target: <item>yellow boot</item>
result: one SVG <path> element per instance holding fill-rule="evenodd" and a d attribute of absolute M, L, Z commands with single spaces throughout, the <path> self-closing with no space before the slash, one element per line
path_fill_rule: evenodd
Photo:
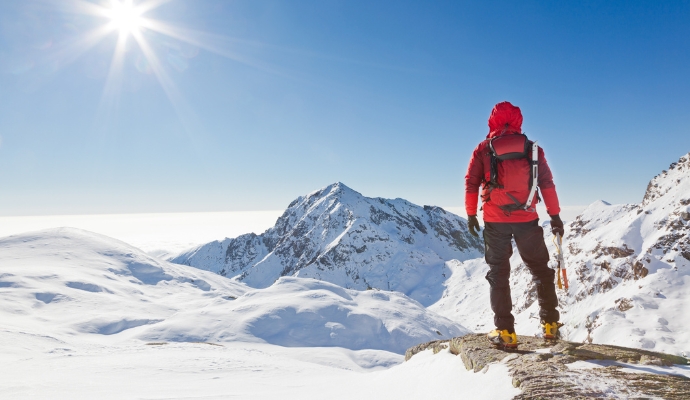
<path fill-rule="evenodd" d="M 542 330 L 542 335 L 543 339 L 556 340 L 560 339 L 560 335 L 559 328 L 564 324 L 557 322 L 548 323 L 543 321 L 541 326 Z"/>
<path fill-rule="evenodd" d="M 518 346 L 517 337 L 515 332 L 511 333 L 507 330 L 503 330 L 493 329 L 487 336 L 488 340 L 493 344 L 500 347 L 511 348 L 517 348 Z"/>

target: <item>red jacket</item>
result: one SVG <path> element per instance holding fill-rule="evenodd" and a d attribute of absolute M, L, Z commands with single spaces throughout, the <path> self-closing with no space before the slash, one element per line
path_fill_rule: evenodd
<path fill-rule="evenodd" d="M 490 132 L 485 140 L 476 147 L 472 155 L 465 178 L 465 207 L 468 215 L 477 215 L 477 210 L 480 187 L 484 187 L 490 180 L 490 166 L 489 139 L 499 134 L 513 134 L 521 132 L 522 116 L 519 108 L 507 102 L 503 102 L 495 106 L 489 119 Z M 538 185 L 549 215 L 555 215 L 560 213 L 559 203 L 551 171 L 546 160 L 543 150 L 539 147 L 538 154 Z M 487 222 L 528 222 L 539 218 L 536 211 L 518 210 L 507 213 L 489 200 L 483 204 L 483 219 Z M 536 205 L 536 195 L 532 205 L 532 209 Z"/>

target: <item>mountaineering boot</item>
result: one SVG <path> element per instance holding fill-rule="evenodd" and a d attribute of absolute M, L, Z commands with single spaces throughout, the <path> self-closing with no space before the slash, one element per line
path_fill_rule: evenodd
<path fill-rule="evenodd" d="M 493 329 L 487 336 L 489 341 L 496 346 L 506 348 L 517 348 L 518 345 L 516 333 L 511 333 L 507 330 L 503 330 Z"/>
<path fill-rule="evenodd" d="M 559 328 L 564 324 L 556 322 L 549 323 L 542 321 L 541 329 L 543 334 L 541 335 L 544 339 L 555 340 L 560 339 L 560 335 Z"/>

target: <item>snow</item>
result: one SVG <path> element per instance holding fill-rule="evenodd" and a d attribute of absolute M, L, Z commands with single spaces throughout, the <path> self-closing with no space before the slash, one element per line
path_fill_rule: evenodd
<path fill-rule="evenodd" d="M 176 343 L 154 346 L 130 344 L 113 347 L 86 347 L 49 353 L 23 352 L 9 363 L 0 363 L 0 392 L 5 399 L 55 398 L 89 399 L 156 398 L 173 399 L 198 398 L 221 399 L 231 398 L 252 399 L 321 399 L 325 397 L 336 399 L 370 398 L 391 399 L 428 399 L 449 398 L 510 399 L 520 391 L 513 387 L 505 365 L 491 365 L 487 370 L 477 373 L 465 370 L 460 358 L 445 352 L 434 355 L 429 351 L 420 353 L 409 361 L 386 369 L 368 370 L 351 361 L 361 353 L 333 348 L 289 348 L 257 343 L 233 342 L 222 346 L 188 343 Z"/>
<path fill-rule="evenodd" d="M 270 256 L 268 245 L 284 236 L 243 235 L 233 242 L 246 248 L 235 258 L 250 266 L 246 275 L 254 286 L 207 271 L 166 261 L 156 255 L 233 233 L 223 227 L 180 235 L 175 221 L 137 216 L 114 223 L 110 217 L 85 223 L 119 228 L 108 231 L 145 247 L 146 251 L 111 237 L 74 228 L 55 228 L 0 238 L 0 376 L 0 398 L 331 398 L 510 398 L 517 394 L 504 363 L 492 364 L 479 373 L 466 371 L 460 358 L 443 351 L 435 356 L 428 350 L 403 363 L 403 352 L 412 345 L 492 328 L 492 318 L 485 275 L 489 268 L 473 247 L 460 248 L 449 238 L 467 234 L 464 221 L 435 207 L 420 208 L 404 200 L 367 199 L 339 183 L 298 199 L 272 229 L 295 239 L 285 250 L 307 237 L 314 249 L 305 248 L 303 257 L 287 252 Z M 686 356 L 690 353 L 689 322 L 684 317 L 690 304 L 690 263 L 687 259 L 690 203 L 690 155 L 652 181 L 642 204 L 612 205 L 600 200 L 590 206 L 575 220 L 566 225 L 565 257 L 571 284 L 569 291 L 559 291 L 564 336 L 569 340 L 636 347 Z M 539 328 L 538 309 L 531 277 L 516 251 L 512 258 L 511 287 L 518 334 L 535 334 Z M 351 268 L 339 270 L 322 263 L 280 276 L 287 263 L 335 255 Z M 195 248 L 194 253 L 222 262 L 232 238 Z M 688 366 L 660 367 L 616 363 L 629 372 L 688 374 Z M 3 216 L 0 232 L 16 233 L 23 223 Z M 612 393 L 606 382 L 591 381 L 591 388 Z M 573 363 L 573 370 L 605 366 L 600 363 Z M 381 256 L 382 266 L 364 266 Z M 386 214 L 376 225 L 369 219 Z M 34 224 L 58 222 L 61 217 Z M 547 245 L 554 250 L 547 231 Z"/>
<path fill-rule="evenodd" d="M 490 308 L 489 285 L 485 278 L 489 268 L 483 259 L 473 259 L 462 262 L 457 260 L 451 260 L 445 264 L 451 273 L 445 283 L 445 288 L 441 299 L 427 308 L 454 321 L 462 321 L 465 326 L 477 332 L 487 332 L 494 328 L 493 323 L 493 314 Z"/>
<path fill-rule="evenodd" d="M 208 272 L 162 261 L 122 242 L 90 232 L 68 228 L 59 228 L 0 239 L 0 312 L 7 327 L 33 328 L 35 332 L 49 331 L 56 339 L 68 341 L 70 336 L 81 334 L 89 340 L 102 341 L 102 337 L 135 338 L 148 341 L 207 341 L 222 342 L 232 340 L 261 341 L 288 346 L 335 346 L 353 349 L 378 349 L 402 354 L 408 348 L 421 342 L 461 335 L 468 332 L 464 327 L 429 311 L 412 299 L 395 292 L 346 290 L 336 285 L 311 279 L 283 278 L 264 290 L 251 289 L 245 285 Z"/>
<path fill-rule="evenodd" d="M 190 341 L 210 341 L 219 342 L 238 339 L 248 341 L 259 338 L 269 343 L 292 347 L 307 346 L 311 347 L 334 346 L 357 350 L 362 349 L 379 349 L 401 354 L 408 348 L 422 342 L 459 336 L 470 332 L 460 325 L 430 312 L 419 304 L 399 293 L 393 292 L 348 290 L 330 283 L 308 279 L 284 277 L 268 288 L 261 290 L 252 290 L 228 304 L 227 300 L 217 298 L 204 307 L 202 311 L 195 309 L 178 313 L 165 321 L 149 327 L 137 336 L 143 340 Z"/>
<path fill-rule="evenodd" d="M 465 220 L 438 207 L 420 207 L 402 199 L 387 199 L 366 197 L 341 183 L 336 183 L 294 200 L 272 228 L 260 235 L 249 234 L 192 248 L 169 260 L 174 262 L 214 272 L 242 281 L 255 288 L 266 288 L 282 276 L 296 276 L 327 281 L 343 287 L 362 290 L 372 288 L 401 292 L 427 306 L 437 301 L 442 294 L 444 281 L 448 271 L 444 262 L 454 259 L 469 259 L 481 256 L 483 248 L 481 241 L 469 233 Z"/>
<path fill-rule="evenodd" d="M 613 366 L 620 367 L 621 372 L 632 373 L 643 373 L 669 375 L 675 375 L 684 376 L 690 379 L 690 366 L 684 365 L 662 366 L 634 364 L 608 360 L 589 360 L 585 361 L 578 361 L 565 365 L 571 370 L 578 370 L 598 368 Z"/>
<path fill-rule="evenodd" d="M 121 241 L 78 229 L 60 228 L 0 238 L 0 313 L 1 373 L 0 392 L 3 398 L 174 398 L 205 397 L 274 398 L 279 395 L 289 398 L 322 398 L 325 392 L 335 398 L 371 397 L 398 398 L 411 395 L 417 398 L 435 398 L 463 393 L 476 398 L 510 398 L 517 393 L 504 366 L 497 366 L 480 375 L 465 371 L 461 359 L 446 352 L 436 355 L 426 352 L 403 364 L 402 352 L 409 346 L 430 340 L 466 334 L 464 327 L 437 315 L 400 293 L 373 290 L 355 291 L 312 279 L 285 277 L 266 289 L 252 289 L 245 285 L 205 271 L 165 262 Z"/>

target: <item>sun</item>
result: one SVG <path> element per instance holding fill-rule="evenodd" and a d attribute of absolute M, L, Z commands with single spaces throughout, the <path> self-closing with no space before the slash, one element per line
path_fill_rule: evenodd
<path fill-rule="evenodd" d="M 190 106 L 177 88 L 165 65 L 166 58 L 161 58 L 155 49 L 163 46 L 156 46 L 156 42 L 160 43 L 161 37 L 186 43 L 197 48 L 201 48 L 250 66 L 257 67 L 255 63 L 220 44 L 233 39 L 186 28 L 182 28 L 150 17 L 149 14 L 160 7 L 176 0 L 61 0 L 53 3 L 69 3 L 69 12 L 97 18 L 106 22 L 86 32 L 81 38 L 66 45 L 61 55 L 71 61 L 95 46 L 108 36 L 117 33 L 115 46 L 107 73 L 99 107 L 99 119 L 108 117 L 119 102 L 128 55 L 132 55 L 137 47 L 137 60 L 145 60 L 147 74 L 153 74 L 170 101 L 186 131 L 194 133 L 196 123 Z"/>
<path fill-rule="evenodd" d="M 133 0 L 110 0 L 110 8 L 107 13 L 113 28 L 117 30 L 120 34 L 125 36 L 131 33 L 138 31 L 142 24 L 143 20 L 141 16 L 143 11 L 139 8 L 134 6 Z"/>

